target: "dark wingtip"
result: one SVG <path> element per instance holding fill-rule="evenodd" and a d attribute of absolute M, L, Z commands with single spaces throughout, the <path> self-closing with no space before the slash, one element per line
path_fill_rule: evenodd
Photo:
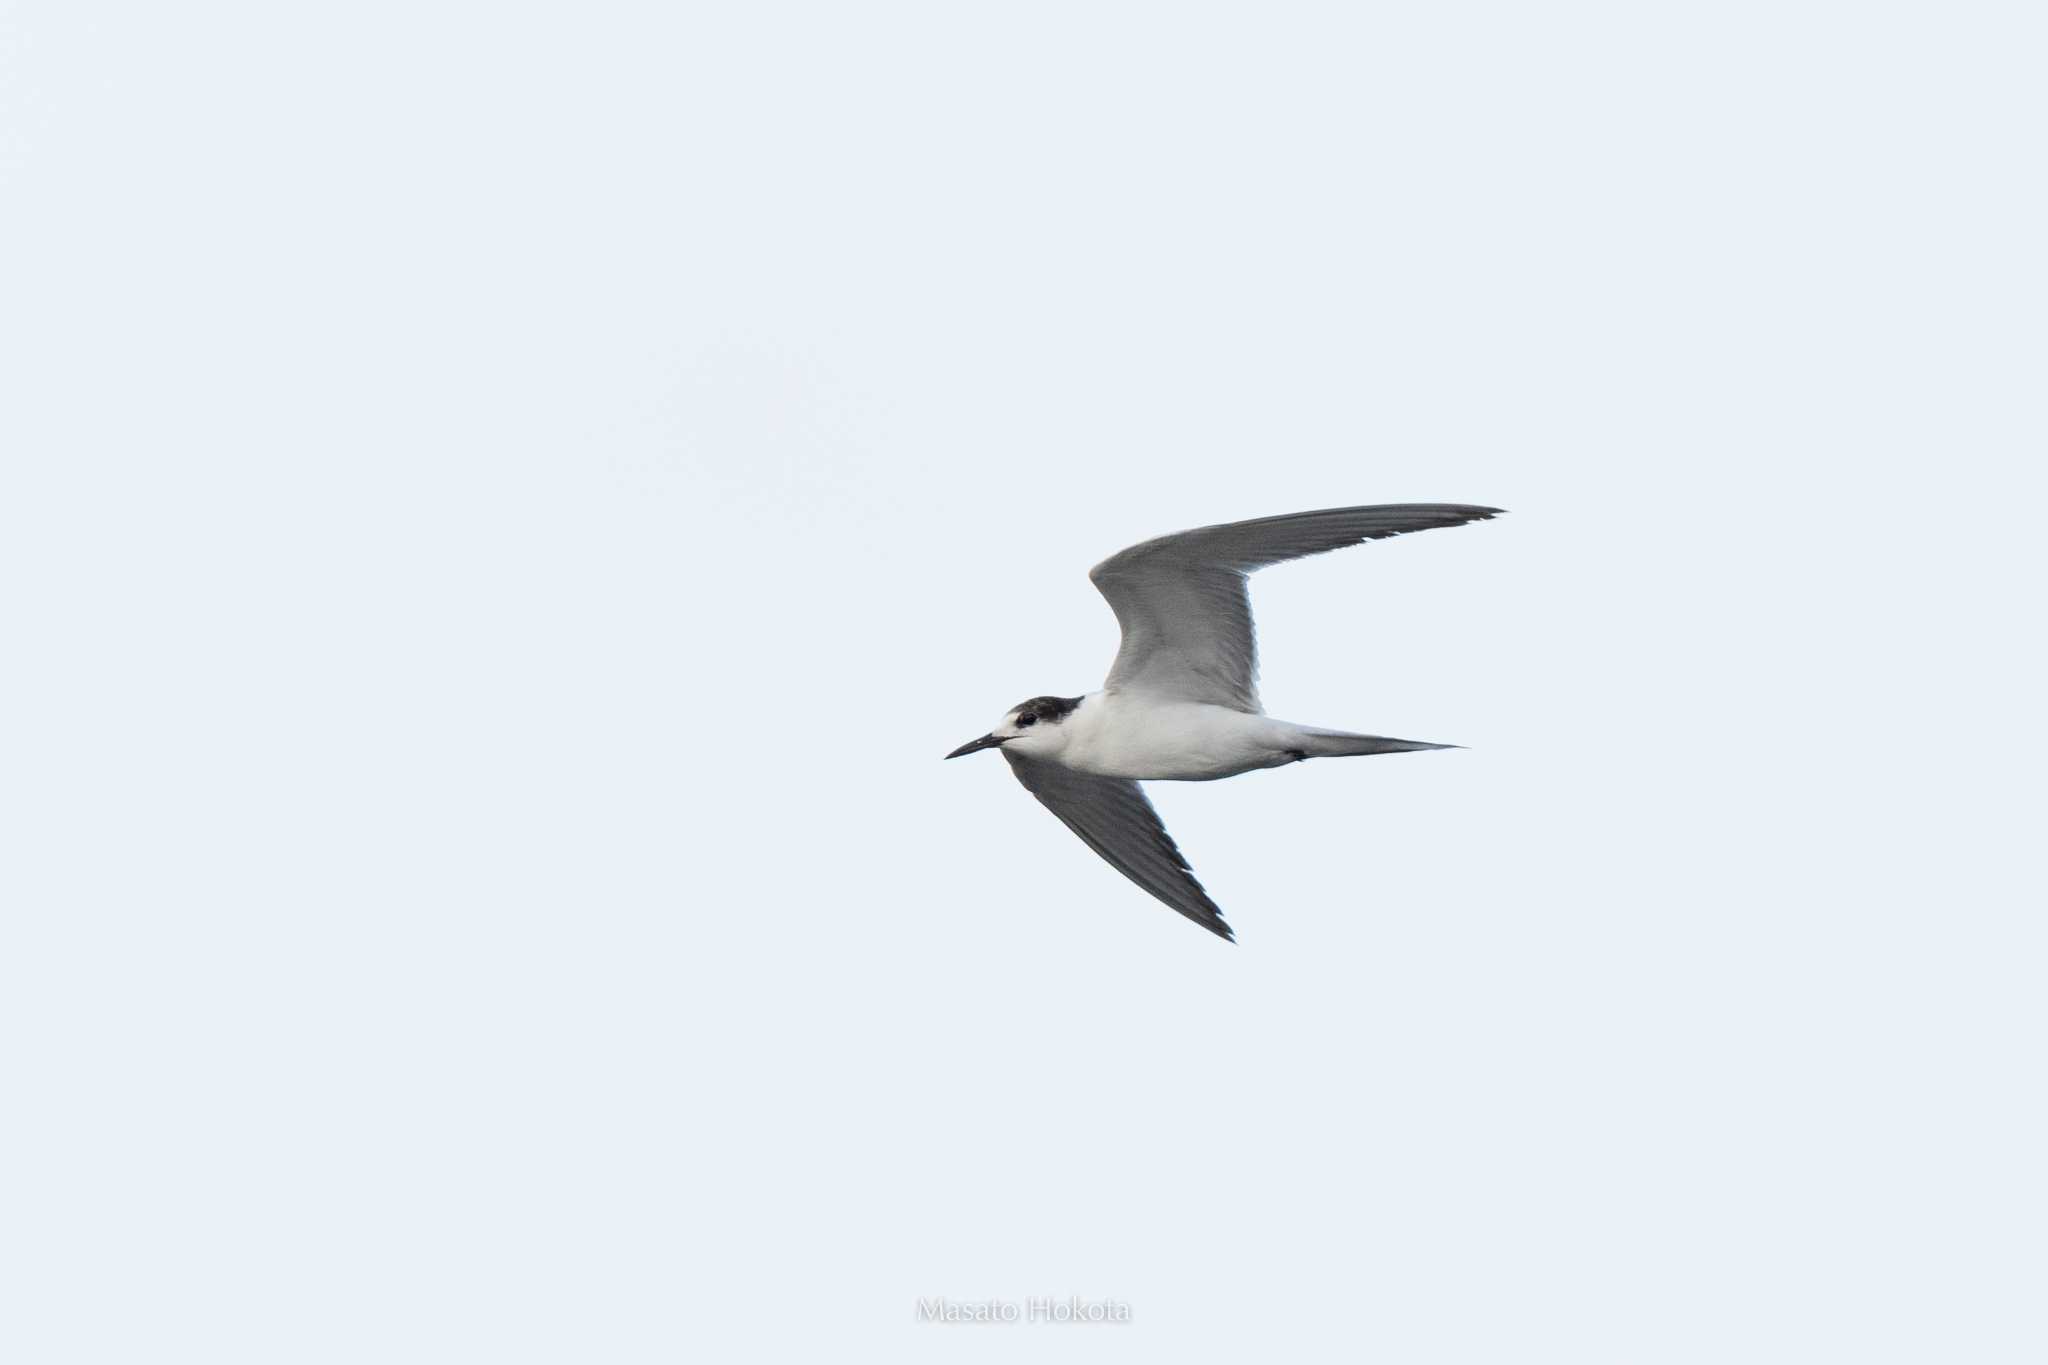
<path fill-rule="evenodd" d="M 1375 540 L 1408 534 L 1429 529 L 1443 529 L 1471 524 L 1507 514 L 1505 509 L 1482 505 L 1437 503 L 1390 505 L 1384 508 L 1332 509 L 1338 512 L 1373 511 L 1389 513 L 1406 513 L 1406 519 L 1363 532 L 1360 540 Z"/>
<path fill-rule="evenodd" d="M 1506 509 L 1475 504 L 1434 504 L 1429 506 L 1439 519 L 1428 524 L 1433 527 L 1448 527 L 1469 524 L 1508 514 Z"/>

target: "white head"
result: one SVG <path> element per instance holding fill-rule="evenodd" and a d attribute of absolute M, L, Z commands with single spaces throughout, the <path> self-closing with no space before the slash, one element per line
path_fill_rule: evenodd
<path fill-rule="evenodd" d="M 1065 748 L 1068 735 L 1061 729 L 1083 699 L 1041 696 L 1027 700 L 1010 709 L 991 732 L 956 749 L 945 757 L 951 759 L 986 748 L 1001 747 L 1008 751 L 1035 757 L 1051 757 Z"/>

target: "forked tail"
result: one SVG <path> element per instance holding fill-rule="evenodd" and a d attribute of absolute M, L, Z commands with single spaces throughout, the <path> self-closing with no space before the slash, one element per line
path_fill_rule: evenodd
<path fill-rule="evenodd" d="M 1414 741 L 1336 731 L 1303 728 L 1297 740 L 1298 747 L 1305 757 L 1326 757 L 1368 755 L 1459 748 L 1455 745 Z"/>

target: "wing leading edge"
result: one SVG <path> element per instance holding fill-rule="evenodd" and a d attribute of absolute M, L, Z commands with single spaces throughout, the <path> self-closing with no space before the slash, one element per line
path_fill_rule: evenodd
<path fill-rule="evenodd" d="M 1006 751 L 1004 755 L 1021 784 L 1103 859 L 1158 900 L 1225 940 L 1234 940 L 1233 932 L 1194 874 L 1143 791 L 1135 781 L 1084 774 L 1050 761 L 1036 760 Z"/>
<path fill-rule="evenodd" d="M 1410 532 L 1459 525 L 1500 515 L 1500 508 L 1454 504 L 1397 504 L 1328 509 L 1217 525 L 1167 535 L 1132 546 L 1099 563 L 1089 574 L 1117 616 L 1123 638 L 1104 690 L 1141 692 L 1172 700 L 1203 702 L 1258 713 L 1255 636 L 1246 583 L 1247 574 L 1269 565 Z"/>

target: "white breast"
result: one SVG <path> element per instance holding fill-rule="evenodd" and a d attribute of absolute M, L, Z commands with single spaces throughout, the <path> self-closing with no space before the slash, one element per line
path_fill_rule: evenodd
<path fill-rule="evenodd" d="M 1150 702 L 1126 693 L 1089 695 L 1063 725 L 1072 732 L 1058 760 L 1070 767 L 1103 776 L 1148 780 L 1211 780 L 1291 761 L 1293 756 L 1285 745 L 1286 723 L 1220 706 L 1182 702 Z"/>

